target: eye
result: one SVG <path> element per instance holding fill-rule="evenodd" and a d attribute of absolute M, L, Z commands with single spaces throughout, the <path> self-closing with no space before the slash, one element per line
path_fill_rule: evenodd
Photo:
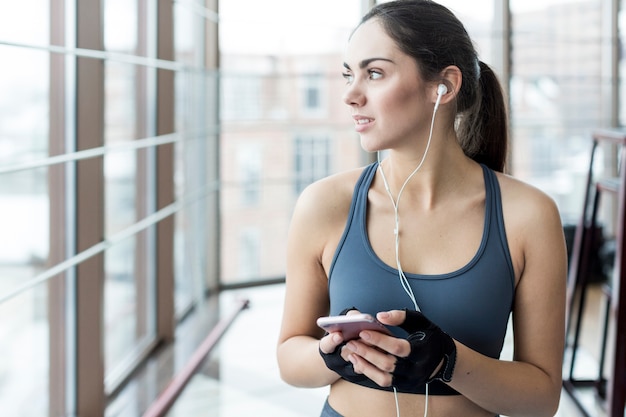
<path fill-rule="evenodd" d="M 342 77 L 345 79 L 347 84 L 350 84 L 353 80 L 353 75 L 349 73 L 342 73 Z"/>
<path fill-rule="evenodd" d="M 368 70 L 369 78 L 372 80 L 377 80 L 381 78 L 382 78 L 382 74 L 380 71 L 371 69 L 372 70 Z"/>

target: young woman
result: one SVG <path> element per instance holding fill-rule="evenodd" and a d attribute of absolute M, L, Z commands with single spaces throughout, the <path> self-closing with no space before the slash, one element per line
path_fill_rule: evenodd
<path fill-rule="evenodd" d="M 345 97 L 365 151 L 388 151 L 384 160 L 360 169 L 331 176 L 309 186 L 300 196 L 293 217 L 288 240 L 286 299 L 277 353 L 282 379 L 297 387 L 331 386 L 322 416 L 368 417 L 400 416 L 553 416 L 559 404 L 564 333 L 566 251 L 559 214 L 554 202 L 540 191 L 503 173 L 507 149 L 506 112 L 500 84 L 491 69 L 480 61 L 463 26 L 449 10 L 429 0 L 407 0 L 379 4 L 365 16 L 350 38 L 344 63 Z M 360 313 L 371 313 L 394 332 L 362 331 L 357 339 L 347 340 L 341 331 L 326 333 L 315 324 L 319 316 Z M 514 360 L 499 360 L 511 312 L 514 337 Z"/>

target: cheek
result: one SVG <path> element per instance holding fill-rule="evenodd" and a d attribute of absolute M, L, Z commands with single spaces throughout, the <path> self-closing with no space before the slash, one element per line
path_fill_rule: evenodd
<path fill-rule="evenodd" d="M 408 115 L 414 115 L 418 114 L 423 105 L 423 98 L 417 93 L 408 89 L 397 89 L 380 100 L 381 109 L 393 118 L 396 117 L 405 117 Z"/>

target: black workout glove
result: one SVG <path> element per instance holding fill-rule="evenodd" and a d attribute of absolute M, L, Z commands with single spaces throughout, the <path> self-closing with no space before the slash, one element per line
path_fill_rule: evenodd
<path fill-rule="evenodd" d="M 341 354 L 342 348 L 346 345 L 347 341 L 345 341 L 338 345 L 332 353 L 324 353 L 320 347 L 319 351 L 327 367 L 334 371 L 344 379 L 357 384 L 370 379 L 363 374 L 359 374 L 354 371 L 353 364 L 349 361 L 344 360 Z M 352 310 L 357 310 L 356 307 L 351 307 L 343 310 L 339 315 L 345 315 Z"/>
<path fill-rule="evenodd" d="M 344 360 L 341 355 L 341 350 L 347 344 L 344 342 L 339 344 L 333 352 L 326 354 L 319 348 L 319 352 L 328 368 L 334 371 L 344 379 L 350 382 L 361 384 L 369 378 L 362 374 L 357 374 L 354 370 L 353 364 L 349 361 Z"/>
<path fill-rule="evenodd" d="M 405 309 L 406 315 L 405 321 L 399 326 L 409 333 L 407 339 L 412 349 L 407 357 L 398 357 L 393 375 L 392 385 L 401 392 L 411 392 L 417 387 L 436 380 L 450 382 L 454 369 L 456 358 L 456 347 L 453 339 L 428 319 L 420 312 Z M 431 378 L 432 374 L 443 359 L 443 365 L 436 375 Z"/>

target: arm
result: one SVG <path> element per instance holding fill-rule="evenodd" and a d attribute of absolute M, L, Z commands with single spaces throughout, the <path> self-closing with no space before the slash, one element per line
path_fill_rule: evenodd
<path fill-rule="evenodd" d="M 287 248 L 287 268 L 285 301 L 281 328 L 277 350 L 277 357 L 282 379 L 289 384 L 302 387 L 318 387 L 331 384 L 339 378 L 337 374 L 327 368 L 319 352 L 320 339 L 325 333 L 315 324 L 318 317 L 327 315 L 329 310 L 328 279 L 324 265 L 329 264 L 336 246 L 333 240 L 338 240 L 343 230 L 347 213 L 347 209 L 338 201 L 340 193 L 333 189 L 333 181 L 326 180 L 308 187 L 300 197 L 296 205 L 290 227 Z M 326 350 L 331 351 L 342 341 L 329 336 L 322 341 Z"/>
<path fill-rule="evenodd" d="M 513 193 L 518 195 L 509 204 L 509 219 L 514 219 L 506 225 L 518 278 L 513 316 L 514 338 L 515 342 L 513 362 L 489 358 L 455 341 L 457 353 L 455 369 L 450 386 L 481 407 L 492 412 L 510 416 L 552 416 L 557 411 L 561 390 L 562 360 L 564 341 L 565 284 L 566 276 L 566 252 L 561 223 L 556 206 L 547 197 L 531 189 L 516 187 Z M 381 353 L 380 348 L 396 356 L 405 357 L 411 352 L 407 341 L 371 333 L 360 337 L 379 349 L 372 349 L 362 342 L 350 342 L 347 347 L 357 354 L 351 356 L 356 371 L 364 373 L 381 385 L 388 386 L 391 382 L 395 361 L 392 355 Z M 404 311 L 393 311 L 388 314 L 379 314 L 378 319 L 388 325 L 398 325 L 404 322 Z"/>

